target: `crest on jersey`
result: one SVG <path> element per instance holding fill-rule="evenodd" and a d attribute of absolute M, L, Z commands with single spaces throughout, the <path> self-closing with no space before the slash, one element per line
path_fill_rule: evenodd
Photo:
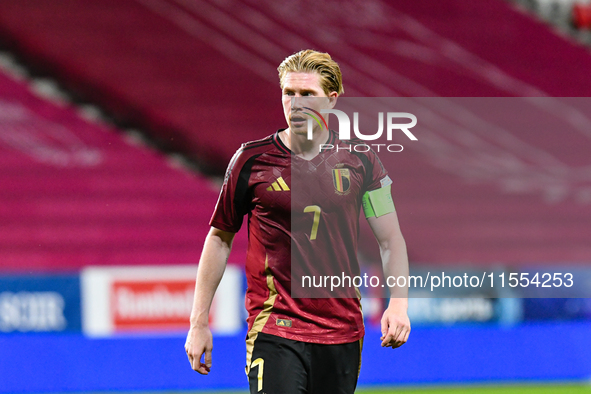
<path fill-rule="evenodd" d="M 339 169 L 333 169 L 333 180 L 335 189 L 338 194 L 346 194 L 349 190 L 351 185 L 350 174 L 349 169 L 337 168 Z"/>

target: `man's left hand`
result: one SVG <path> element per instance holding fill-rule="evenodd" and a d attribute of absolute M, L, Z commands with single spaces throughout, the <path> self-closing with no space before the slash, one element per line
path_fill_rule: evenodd
<path fill-rule="evenodd" d="M 406 312 L 406 308 L 402 308 L 392 304 L 392 301 L 390 305 L 383 314 L 381 321 L 381 329 L 382 335 L 380 339 L 382 340 L 381 347 L 387 347 L 398 348 L 407 342 L 410 332 L 410 321 Z"/>

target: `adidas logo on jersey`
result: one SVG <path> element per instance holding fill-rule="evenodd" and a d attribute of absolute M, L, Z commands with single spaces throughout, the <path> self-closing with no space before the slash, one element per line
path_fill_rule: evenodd
<path fill-rule="evenodd" d="M 279 177 L 276 181 L 271 184 L 266 190 L 269 191 L 290 191 L 290 189 L 282 177 Z"/>
<path fill-rule="evenodd" d="M 292 327 L 292 322 L 291 320 L 283 319 L 278 319 L 276 320 L 276 324 L 277 326 L 286 327 Z"/>

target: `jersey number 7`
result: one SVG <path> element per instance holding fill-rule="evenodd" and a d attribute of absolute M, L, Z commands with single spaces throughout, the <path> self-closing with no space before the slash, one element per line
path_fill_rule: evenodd
<path fill-rule="evenodd" d="M 310 236 L 310 240 L 315 240 L 317 236 L 317 233 L 320 219 L 321 209 L 319 206 L 315 205 L 305 206 L 304 211 L 305 213 L 312 212 L 314 213 L 313 223 L 311 232 Z"/>

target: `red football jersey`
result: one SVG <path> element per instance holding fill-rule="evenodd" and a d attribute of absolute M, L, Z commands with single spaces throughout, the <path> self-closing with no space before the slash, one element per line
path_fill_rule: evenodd
<path fill-rule="evenodd" d="M 387 173 L 374 151 L 358 152 L 351 148 L 356 144 L 338 140 L 335 132 L 331 131 L 328 143 L 340 149 L 327 150 L 308 161 L 292 154 L 279 137 L 278 132 L 264 139 L 243 144 L 231 160 L 210 225 L 224 231 L 237 232 L 241 227 L 244 215 L 248 215 L 249 240 L 245 267 L 247 279 L 246 306 L 248 313 L 248 343 L 252 344 L 260 332 L 300 341 L 327 344 L 337 344 L 357 341 L 365 335 L 359 298 L 349 292 L 348 297 L 316 298 L 324 296 L 305 288 L 292 288 L 292 273 L 319 275 L 336 270 L 350 276 L 359 275 L 357 255 L 358 226 L 363 194 L 381 187 L 381 181 L 387 178 Z"/>

